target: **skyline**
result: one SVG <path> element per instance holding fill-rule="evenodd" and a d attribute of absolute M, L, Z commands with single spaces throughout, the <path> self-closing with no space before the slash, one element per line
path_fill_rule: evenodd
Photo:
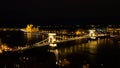
<path fill-rule="evenodd" d="M 62 29 L 66 28 L 69 29 L 74 28 L 72 29 L 81 28 L 101 28 L 106 27 L 104 28 L 109 27 L 114 27 L 119 28 L 120 26 L 120 24 L 68 24 L 70 25 L 66 24 L 54 24 L 56 23 L 52 24 L 40 24 L 30 23 L 26 24 L 28 23 L 23 23 L 22 25 L 19 23 L 14 23 L 10 24 L 11 23 L 7 24 L 2 24 L 1 23 L 0 28 L 23 28 L 28 27 L 26 26 L 31 24 L 36 27 L 48 29 L 50 28 L 53 29 L 59 29 L 64 28 Z M 24 25 L 23 26 L 23 24 L 24 24 Z"/>

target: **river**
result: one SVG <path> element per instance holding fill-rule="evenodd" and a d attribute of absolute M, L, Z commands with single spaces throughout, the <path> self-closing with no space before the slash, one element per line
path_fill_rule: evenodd
<path fill-rule="evenodd" d="M 50 48 L 46 46 L 32 49 L 24 51 L 25 52 L 15 53 L 9 53 L 1 54 L 0 57 L 0 68 L 54 68 L 52 67 L 57 68 L 108 68 L 110 67 L 115 68 L 119 68 L 120 62 L 120 46 L 119 42 L 117 43 L 112 41 L 111 39 L 107 38 L 100 38 L 95 40 L 91 40 L 85 39 L 84 41 L 82 40 L 78 40 L 61 43 L 57 44 L 60 47 L 54 48 Z M 36 33 L 30 33 L 16 32 L 12 31 L 14 32 L 0 32 L 0 37 L 2 41 L 2 43 L 4 43 L 11 47 L 20 46 L 31 45 L 46 38 L 47 36 L 42 34 Z"/>

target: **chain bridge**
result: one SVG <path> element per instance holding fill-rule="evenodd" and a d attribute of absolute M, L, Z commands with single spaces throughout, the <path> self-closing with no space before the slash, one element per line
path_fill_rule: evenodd
<path fill-rule="evenodd" d="M 24 47 L 19 47 L 13 50 L 15 51 L 24 50 L 33 48 L 37 47 L 48 46 L 53 47 L 57 47 L 57 45 L 55 44 L 60 43 L 70 41 L 81 39 L 86 38 L 91 38 L 91 36 L 86 35 L 78 37 L 67 38 L 58 36 L 56 36 L 56 33 L 48 33 L 48 38 L 45 39 L 41 41 L 36 43 L 31 46 L 28 45 Z M 100 37 L 104 35 L 102 35 L 97 36 Z"/>

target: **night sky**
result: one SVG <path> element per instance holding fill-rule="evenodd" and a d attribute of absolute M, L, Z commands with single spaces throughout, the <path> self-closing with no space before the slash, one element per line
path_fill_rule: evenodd
<path fill-rule="evenodd" d="M 20 25 L 24 25 L 29 23 L 38 24 L 38 25 L 43 24 L 72 24 L 103 24 L 112 23 L 110 24 L 120 23 L 120 14 L 119 1 L 111 0 L 4 0 L 0 2 L 0 24 L 1 26 L 12 25 L 16 26 Z"/>

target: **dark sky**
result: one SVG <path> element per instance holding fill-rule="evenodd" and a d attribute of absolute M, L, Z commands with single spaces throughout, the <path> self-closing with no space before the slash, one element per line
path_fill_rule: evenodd
<path fill-rule="evenodd" d="M 4 0 L 0 2 L 0 24 L 3 25 L 8 24 L 9 21 L 9 24 L 16 25 L 31 23 L 38 24 L 57 24 L 59 23 L 64 24 L 70 24 L 68 23 L 75 24 L 91 24 L 95 23 L 96 24 L 115 23 L 119 23 L 120 21 L 119 1 L 111 0 L 13 0 Z"/>

